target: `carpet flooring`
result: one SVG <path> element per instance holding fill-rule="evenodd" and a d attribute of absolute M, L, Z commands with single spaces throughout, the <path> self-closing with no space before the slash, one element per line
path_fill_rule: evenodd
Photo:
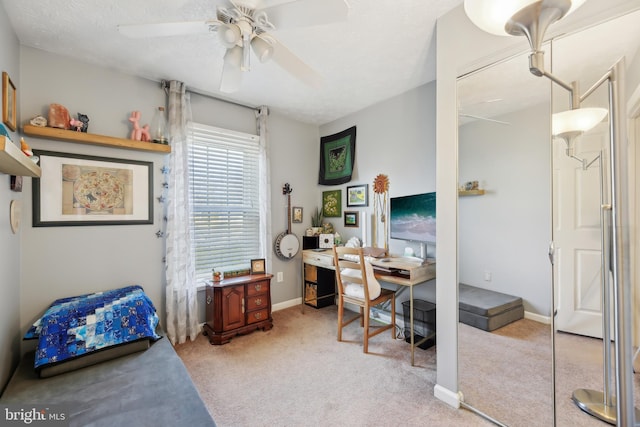
<path fill-rule="evenodd" d="M 415 351 L 415 366 L 410 366 L 410 345 L 386 332 L 370 339 L 369 354 L 362 353 L 362 331 L 357 321 L 343 329 L 343 343 L 336 340 L 336 306 L 320 309 L 306 308 L 303 315 L 299 306 L 273 312 L 274 329 L 235 337 L 227 344 L 213 347 L 202 334 L 195 341 L 176 346 L 176 350 L 185 364 L 209 411 L 220 427 L 268 426 L 489 426 L 493 424 L 468 410 L 453 408 L 432 396 L 436 380 L 436 347 Z M 551 375 L 551 356 L 549 326 L 523 319 L 490 333 L 460 323 L 459 338 L 460 355 L 459 366 L 460 387 L 466 403 L 509 426 L 553 426 Z M 579 387 L 601 390 L 601 341 L 567 334 L 557 334 L 556 342 L 557 350 L 558 402 L 557 425 L 586 427 L 607 425 L 579 410 L 570 399 L 572 390 Z"/>

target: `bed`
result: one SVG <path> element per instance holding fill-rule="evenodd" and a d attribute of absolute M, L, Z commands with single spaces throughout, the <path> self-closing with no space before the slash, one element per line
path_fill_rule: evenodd
<path fill-rule="evenodd" d="M 96 339 L 82 333 L 70 335 L 68 327 L 62 328 L 65 332 L 56 331 L 57 337 L 64 336 L 62 349 L 43 351 L 56 339 L 44 338 L 50 343 L 39 343 L 37 350 L 25 354 L 0 399 L 1 405 L 29 405 L 25 410 L 47 406 L 59 408 L 68 418 L 70 426 L 111 426 L 116 425 L 155 426 L 215 426 L 215 423 L 199 395 L 184 365 L 168 340 L 157 325 L 157 316 L 147 311 L 149 306 L 137 299 L 133 305 L 141 309 L 134 315 L 130 308 L 120 310 L 135 317 L 149 320 L 143 325 L 128 326 L 131 340 L 101 347 L 104 338 Z M 69 298 L 54 302 L 47 312 L 59 313 L 59 301 L 69 302 Z M 121 337 L 126 334 L 116 334 L 114 328 L 107 326 L 95 328 L 101 332 L 112 332 Z M 45 312 L 39 323 L 60 321 L 61 317 L 48 318 Z M 70 353 L 83 346 L 74 356 L 60 360 L 59 356 Z M 104 306 L 98 304 L 97 308 L 100 313 L 104 313 Z M 77 320 L 70 320 L 74 328 L 78 327 Z M 32 338 L 33 327 L 26 337 Z M 42 328 L 37 337 L 42 341 Z M 122 287 L 115 294 L 122 295 Z M 113 320 L 111 315 L 106 315 L 106 319 Z M 38 320 L 33 326 L 38 328 Z M 133 290 L 139 295 L 138 289 Z"/>

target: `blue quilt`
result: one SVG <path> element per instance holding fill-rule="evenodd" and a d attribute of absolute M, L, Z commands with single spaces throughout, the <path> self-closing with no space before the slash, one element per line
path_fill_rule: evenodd
<path fill-rule="evenodd" d="M 35 369 L 41 368 L 48 365 L 55 364 L 113 346 L 144 339 L 158 340 L 160 336 L 155 332 L 159 321 L 154 305 L 140 286 L 136 285 L 102 292 L 60 299 L 53 302 L 42 317 L 35 322 L 26 334 L 24 339 L 39 339 L 35 355 Z"/>

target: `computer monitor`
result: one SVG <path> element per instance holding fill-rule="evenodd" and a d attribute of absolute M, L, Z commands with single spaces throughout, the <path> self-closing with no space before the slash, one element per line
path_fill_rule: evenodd
<path fill-rule="evenodd" d="M 436 241 L 436 192 L 427 193 L 390 198 L 390 238 L 415 242 L 419 242 L 425 244 L 435 245 Z"/>

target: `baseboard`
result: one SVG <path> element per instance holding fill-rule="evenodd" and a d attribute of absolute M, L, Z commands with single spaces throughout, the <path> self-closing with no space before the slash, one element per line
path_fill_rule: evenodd
<path fill-rule="evenodd" d="M 527 319 L 541 323 L 550 325 L 551 324 L 551 320 L 549 316 L 545 316 L 535 313 L 533 313 L 525 311 L 524 317 Z"/>
<path fill-rule="evenodd" d="M 298 305 L 302 305 L 302 298 L 300 297 L 294 299 L 275 304 L 272 305 L 272 312 L 278 311 Z"/>
<path fill-rule="evenodd" d="M 460 403 L 463 399 L 462 398 L 462 394 L 458 392 L 458 393 L 453 392 L 438 384 L 436 384 L 434 388 L 434 396 L 440 400 L 453 407 L 457 409 L 460 408 Z"/>

